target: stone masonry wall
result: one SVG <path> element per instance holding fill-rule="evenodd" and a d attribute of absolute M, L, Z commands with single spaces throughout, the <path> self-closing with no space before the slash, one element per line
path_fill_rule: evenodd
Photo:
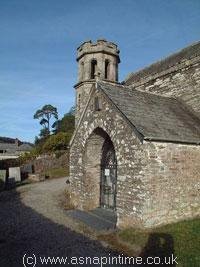
<path fill-rule="evenodd" d="M 148 158 L 149 158 L 145 176 L 145 183 L 147 187 L 148 195 L 146 205 L 142 212 L 143 214 L 142 218 L 145 227 L 149 227 L 176 221 L 197 216 L 200 214 L 200 146 L 165 143 L 149 143 L 146 148 L 148 151 Z"/>
<path fill-rule="evenodd" d="M 114 145 L 116 154 L 118 167 L 117 168 L 117 185 L 116 210 L 118 219 L 117 224 L 118 226 L 139 225 L 141 222 L 141 211 L 145 201 L 146 195 L 146 190 L 142 180 L 144 175 L 143 170 L 145 168 L 146 164 L 145 150 L 139 140 L 134 134 L 133 129 L 115 109 L 101 93 L 102 111 L 94 111 L 93 104 L 93 98 L 92 98 L 89 106 L 77 133 L 70 150 L 70 171 L 71 189 L 75 205 L 80 209 L 88 209 L 87 202 L 88 194 L 87 187 L 83 186 L 88 177 L 83 176 L 85 175 L 84 164 L 84 153 L 86 144 L 91 135 L 96 128 L 99 127 L 105 131 L 110 137 Z M 99 93 L 96 92 L 95 95 Z"/>
<path fill-rule="evenodd" d="M 80 118 L 86 104 L 88 100 L 90 90 L 93 84 L 93 82 L 86 82 L 76 87 L 76 106 L 75 121 L 75 125 L 77 125 L 79 118 Z"/>
<path fill-rule="evenodd" d="M 22 165 L 21 166 L 21 171 L 25 173 L 25 172 L 37 174 L 42 177 L 43 175 L 44 177 L 45 172 L 49 170 L 61 168 L 66 169 L 67 172 L 69 169 L 69 151 L 63 151 L 59 154 L 57 156 L 55 152 L 55 154 L 49 154 L 42 155 L 33 160 L 29 161 L 29 162 Z"/>
<path fill-rule="evenodd" d="M 175 97 L 185 102 L 191 108 L 200 116 L 200 104 L 199 106 L 200 100 L 200 57 L 195 57 L 195 58 L 179 63 L 163 71 L 156 74 L 147 76 L 148 77 L 143 78 L 138 82 L 132 84 L 133 87 L 139 90 L 145 91 L 158 94 Z"/>
<path fill-rule="evenodd" d="M 178 220 L 188 218 L 199 215 L 200 211 L 199 208 L 200 160 L 200 146 L 169 143 L 149 142 L 145 142 L 142 144 L 135 134 L 133 128 L 120 113 L 114 107 L 101 92 L 95 92 L 90 102 L 82 122 L 79 127 L 70 150 L 70 170 L 71 190 L 77 207 L 81 209 L 89 209 L 97 204 L 97 200 L 89 190 L 97 185 L 100 181 L 100 175 L 93 180 L 91 175 L 87 176 L 84 163 L 86 146 L 95 129 L 98 127 L 104 130 L 109 136 L 114 144 L 117 160 L 117 194 L 116 199 L 117 227 L 133 226 L 142 227 L 152 227 L 160 224 L 164 224 Z M 94 107 L 93 102 L 96 95 L 99 95 L 102 107 L 101 111 L 94 111 Z M 94 145 L 94 149 L 90 153 L 98 153 L 97 149 Z M 89 181 L 90 186 L 87 186 L 87 181 Z"/>

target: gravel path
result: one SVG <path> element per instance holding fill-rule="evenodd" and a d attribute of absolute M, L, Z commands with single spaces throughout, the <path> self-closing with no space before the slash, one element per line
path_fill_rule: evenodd
<path fill-rule="evenodd" d="M 66 211 L 62 208 L 60 203 L 62 194 L 65 187 L 66 178 L 61 178 L 38 183 L 26 185 L 19 187 L 15 190 L 7 191 L 0 193 L 0 267 L 34 266 L 33 260 L 34 259 L 28 258 L 30 264 L 23 265 L 22 258 L 26 252 L 25 261 L 29 255 L 34 258 L 33 253 L 37 258 L 37 263 L 35 266 L 101 266 L 99 265 L 88 265 L 83 264 L 79 265 L 63 264 L 42 264 L 39 257 L 48 256 L 78 257 L 85 256 L 94 257 L 101 256 L 118 255 L 103 247 L 99 242 L 92 240 L 85 236 L 72 230 L 70 226 L 77 224 L 66 216 Z M 114 266 L 123 266 L 121 265 L 111 265 Z M 112 266 L 108 264 L 106 266 Z"/>

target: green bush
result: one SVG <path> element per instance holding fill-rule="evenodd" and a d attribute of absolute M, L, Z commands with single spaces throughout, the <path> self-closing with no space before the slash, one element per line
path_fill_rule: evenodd
<path fill-rule="evenodd" d="M 42 147 L 43 152 L 53 152 L 59 150 L 63 150 L 67 149 L 71 138 L 71 133 L 67 133 L 61 132 L 60 133 L 53 135 L 50 136 L 46 141 Z"/>
<path fill-rule="evenodd" d="M 64 133 L 65 132 L 61 132 L 50 136 L 46 139 L 46 141 L 39 143 L 29 152 L 27 152 L 21 155 L 18 159 L 18 163 L 21 165 L 35 159 L 38 156 L 42 154 L 54 152 L 56 153 L 56 157 L 59 158 L 65 152 L 62 150 L 67 150 L 69 145 L 70 140 L 72 135 L 72 132 Z"/>
<path fill-rule="evenodd" d="M 37 147 L 35 147 L 29 152 L 27 152 L 19 156 L 21 157 L 18 158 L 18 162 L 20 165 L 32 160 L 36 158 L 40 153 L 40 152 Z"/>

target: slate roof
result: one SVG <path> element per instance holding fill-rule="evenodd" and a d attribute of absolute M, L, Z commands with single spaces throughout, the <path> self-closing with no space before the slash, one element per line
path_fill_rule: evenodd
<path fill-rule="evenodd" d="M 32 147 L 31 145 L 26 143 L 22 143 L 22 144 L 18 146 L 14 143 L 0 143 L 0 150 L 7 150 L 15 152 L 16 151 L 29 151 L 33 148 Z"/>
<path fill-rule="evenodd" d="M 170 68 L 171 67 L 180 63 L 198 56 L 200 56 L 200 42 L 197 42 L 169 56 L 150 65 L 136 72 L 134 72 L 128 75 L 128 76 L 123 83 L 126 85 L 130 85 L 139 81 L 144 78 L 149 77 L 152 75 L 157 74 Z"/>
<path fill-rule="evenodd" d="M 9 149 L 16 150 L 16 145 L 12 143 L 0 143 L 0 149 L 3 150 Z"/>
<path fill-rule="evenodd" d="M 98 86 L 107 96 L 127 119 L 137 130 L 142 135 L 144 139 L 149 140 L 166 141 L 182 143 L 196 143 L 200 144 L 200 119 L 195 116 L 184 104 L 173 98 L 161 96 L 136 90 L 126 86 L 118 85 L 114 85 L 104 82 L 99 82 Z"/>
<path fill-rule="evenodd" d="M 17 147 L 17 151 L 30 151 L 33 147 L 33 146 L 27 143 L 25 143 L 21 144 L 21 145 Z"/>

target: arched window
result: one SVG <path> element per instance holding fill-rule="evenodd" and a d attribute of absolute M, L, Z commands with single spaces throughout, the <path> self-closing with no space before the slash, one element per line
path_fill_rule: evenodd
<path fill-rule="evenodd" d="M 109 79 L 109 70 L 110 64 L 109 60 L 106 59 L 105 62 L 105 79 Z"/>
<path fill-rule="evenodd" d="M 78 108 L 78 110 L 80 110 L 81 102 L 81 94 L 78 94 L 78 102 L 77 100 L 78 104 L 77 102 Z"/>
<path fill-rule="evenodd" d="M 95 79 L 95 76 L 97 68 L 97 62 L 94 58 L 91 62 L 91 79 Z"/>
<path fill-rule="evenodd" d="M 81 62 L 81 68 L 80 72 L 81 70 L 81 74 L 80 77 L 81 75 L 81 80 L 84 80 L 84 62 Z"/>
<path fill-rule="evenodd" d="M 118 81 L 118 64 L 116 64 L 115 73 L 116 77 L 115 80 Z"/>

